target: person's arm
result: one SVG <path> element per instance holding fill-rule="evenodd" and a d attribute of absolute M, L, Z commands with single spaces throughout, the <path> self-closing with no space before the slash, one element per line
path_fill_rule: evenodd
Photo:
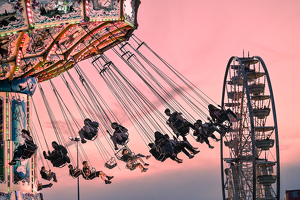
<path fill-rule="evenodd" d="M 86 175 L 89 176 L 90 174 L 90 167 L 88 166 L 86 171 Z"/>
<path fill-rule="evenodd" d="M 28 134 L 24 134 L 25 138 L 30 141 L 33 141 L 32 137 L 27 135 Z"/>
<path fill-rule="evenodd" d="M 88 122 L 88 127 L 90 130 L 90 132 L 96 132 L 97 130 L 97 128 L 96 128 L 89 123 Z"/>
<path fill-rule="evenodd" d="M 87 125 L 86 124 L 83 128 L 86 133 L 90 133 L 91 131 L 90 127 Z"/>
<path fill-rule="evenodd" d="M 128 132 L 128 129 L 120 125 L 119 126 L 119 130 L 123 133 L 124 133 Z"/>
<path fill-rule="evenodd" d="M 48 151 L 48 155 L 51 156 L 55 154 L 56 152 L 55 148 L 52 152 Z"/>
<path fill-rule="evenodd" d="M 177 114 L 176 118 L 184 122 L 185 121 L 186 121 L 182 116 L 182 114 L 180 113 L 178 114 Z"/>

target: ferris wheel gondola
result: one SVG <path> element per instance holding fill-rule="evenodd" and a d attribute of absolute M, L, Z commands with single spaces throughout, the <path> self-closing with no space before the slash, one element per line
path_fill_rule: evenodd
<path fill-rule="evenodd" d="M 248 200 L 252 199 L 269 200 L 279 200 L 280 194 L 280 179 L 279 146 L 276 113 L 272 88 L 266 65 L 260 57 L 255 56 L 250 58 L 231 57 L 228 63 L 226 70 L 223 87 L 222 102 L 222 107 L 228 107 L 239 116 L 242 120 L 238 121 L 234 121 L 230 131 L 223 137 L 225 148 L 221 144 L 221 155 L 222 185 L 223 199 L 234 200 Z"/>

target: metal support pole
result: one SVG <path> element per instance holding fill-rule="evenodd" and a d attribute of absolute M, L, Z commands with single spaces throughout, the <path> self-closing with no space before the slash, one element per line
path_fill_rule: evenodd
<path fill-rule="evenodd" d="M 79 160 L 78 153 L 79 155 L 78 148 L 78 142 L 80 141 L 80 137 L 78 136 L 76 136 L 75 139 L 71 137 L 69 137 L 70 140 L 74 142 L 77 142 L 76 148 L 77 152 L 77 168 L 79 165 Z M 79 183 L 79 175 L 77 178 L 77 184 L 78 196 L 78 200 L 80 200 L 80 196 Z"/>
<path fill-rule="evenodd" d="M 77 142 L 77 166 L 79 166 L 78 152 L 78 143 L 79 139 L 77 137 L 75 141 Z M 79 175 L 77 178 L 78 192 L 78 200 L 80 200 L 80 196 L 79 185 Z"/>

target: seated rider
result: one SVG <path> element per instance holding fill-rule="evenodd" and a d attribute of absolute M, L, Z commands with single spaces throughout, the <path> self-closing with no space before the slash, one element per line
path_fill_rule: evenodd
<path fill-rule="evenodd" d="M 73 178 L 77 178 L 78 177 L 82 174 L 82 170 L 78 169 L 78 165 L 76 168 L 73 168 L 73 165 L 70 164 L 68 167 L 69 169 L 69 175 L 73 177 Z"/>
<path fill-rule="evenodd" d="M 64 146 L 60 145 L 55 141 L 53 141 L 52 144 L 52 146 L 54 150 L 50 153 L 50 151 L 48 151 L 48 157 L 47 154 L 44 150 L 43 153 L 44 158 L 50 160 L 52 164 L 56 167 L 60 167 L 59 166 L 55 166 L 55 161 L 57 161 L 59 159 L 63 159 L 64 162 L 70 163 L 70 159 L 67 155 L 68 151 L 67 150 Z"/>
<path fill-rule="evenodd" d="M 157 131 L 154 133 L 155 137 L 155 145 L 160 147 L 161 148 L 163 153 L 166 154 L 170 154 L 170 156 L 175 157 L 177 156 L 175 152 L 174 154 L 174 150 L 172 145 L 169 140 L 168 134 L 164 135 L 158 131 Z"/>
<path fill-rule="evenodd" d="M 213 139 L 217 141 L 217 142 L 221 140 L 219 139 L 213 134 L 216 130 L 221 135 L 224 133 L 216 127 L 216 126 L 211 123 L 207 123 L 207 122 L 203 124 L 201 120 L 197 120 L 196 123 L 199 124 L 199 127 L 202 127 L 203 132 L 202 132 L 204 136 L 213 138 Z"/>
<path fill-rule="evenodd" d="M 208 118 L 210 122 L 205 122 L 203 125 L 203 126 L 206 131 L 208 135 L 210 135 L 216 131 L 222 136 L 223 136 L 227 133 L 226 132 L 230 130 L 230 127 L 227 127 L 222 124 L 218 123 L 213 123 L 213 121 L 209 118 Z M 197 123 L 198 119 L 196 122 Z"/>
<path fill-rule="evenodd" d="M 146 166 L 150 165 L 146 163 L 139 157 L 137 157 L 130 154 L 132 153 L 128 153 L 128 150 L 127 149 L 123 149 L 122 153 L 122 157 L 119 159 L 125 162 L 126 163 L 126 167 L 131 170 L 133 170 L 137 168 L 138 167 L 140 168 L 141 172 L 145 172 L 149 169 L 147 167 L 146 169 L 140 162 L 143 162 L 142 163 Z M 139 163 L 138 161 L 139 161 L 140 161 Z"/>
<path fill-rule="evenodd" d="M 202 143 L 203 143 L 204 140 L 206 143 L 209 147 L 209 148 L 213 149 L 214 147 L 211 145 L 210 144 L 208 140 L 208 137 L 210 137 L 216 140 L 217 141 L 221 140 L 217 138 L 216 137 L 213 133 L 208 131 L 208 127 L 203 125 L 201 120 L 197 120 L 195 124 L 194 125 L 196 129 L 195 130 L 193 134 L 193 135 L 197 137 L 196 141 Z"/>
<path fill-rule="evenodd" d="M 83 161 L 82 165 L 83 163 L 82 175 L 84 179 L 89 180 L 94 179 L 96 177 L 101 177 L 101 179 L 105 181 L 105 184 L 110 184 L 111 182 L 110 180 L 115 176 L 107 176 L 104 172 L 100 171 L 94 171 L 96 172 L 91 171 L 90 167 L 88 165 L 87 161 Z M 105 179 L 106 177 L 107 179 L 107 180 Z"/>
<path fill-rule="evenodd" d="M 84 139 L 91 140 L 95 137 L 98 133 L 98 128 L 99 124 L 97 122 L 93 122 L 89 119 L 88 118 L 84 120 L 84 127 L 78 132 L 80 136 L 81 140 L 82 143 L 86 143 L 87 141 Z"/>
<path fill-rule="evenodd" d="M 174 152 L 177 154 L 181 152 L 181 151 L 190 158 L 190 159 L 194 157 L 194 155 L 195 155 L 201 151 L 199 151 L 195 150 L 198 148 L 192 146 L 188 141 L 178 141 L 174 136 L 174 140 L 169 139 L 169 140 L 172 144 L 174 149 Z"/>
<path fill-rule="evenodd" d="M 123 145 L 128 138 L 129 137 L 125 134 L 128 130 L 124 127 L 115 122 L 114 121 L 111 125 L 111 126 L 114 130 L 114 132 L 112 136 L 111 135 L 111 140 L 113 141 L 115 148 L 115 150 L 118 150 L 117 144 L 122 145 Z"/>
<path fill-rule="evenodd" d="M 216 108 L 216 107 L 211 104 L 208 105 L 209 111 L 209 113 L 211 117 L 214 122 L 221 123 L 221 125 L 224 121 L 228 121 L 232 126 L 232 123 L 228 115 L 229 114 L 230 114 L 237 120 L 235 121 L 239 121 L 242 118 L 237 117 L 235 113 L 229 109 L 225 110 Z"/>
<path fill-rule="evenodd" d="M 187 140 L 185 136 L 188 134 L 190 126 L 193 130 L 194 128 L 194 126 L 189 122 L 185 119 L 183 118 L 181 113 L 179 113 L 176 111 L 171 114 L 170 109 L 166 109 L 165 112 L 166 115 L 170 117 L 169 118 L 167 121 L 167 123 L 169 126 L 173 131 L 176 135 L 178 139 L 179 135 L 181 135 L 185 141 L 186 140 Z"/>
<path fill-rule="evenodd" d="M 15 152 L 12 160 L 9 164 L 10 165 L 15 165 L 17 160 L 20 160 L 22 155 L 24 151 L 24 149 L 27 149 L 36 150 L 36 146 L 33 141 L 32 137 L 30 136 L 30 132 L 24 129 L 21 130 L 21 136 L 25 139 L 24 144 L 18 146 Z"/>
<path fill-rule="evenodd" d="M 49 172 L 46 171 L 44 166 L 42 166 L 41 169 L 40 173 L 42 178 L 49 181 L 53 178 L 53 181 L 56 182 L 57 182 L 56 174 L 53 172 L 52 173 L 50 169 Z"/>
<path fill-rule="evenodd" d="M 148 145 L 151 149 L 149 151 L 155 158 L 157 160 L 163 162 L 168 158 L 172 159 L 173 160 L 178 163 L 182 163 L 182 159 L 180 159 L 176 156 L 172 156 L 171 154 L 164 154 L 160 148 L 153 143 L 149 143 Z"/>

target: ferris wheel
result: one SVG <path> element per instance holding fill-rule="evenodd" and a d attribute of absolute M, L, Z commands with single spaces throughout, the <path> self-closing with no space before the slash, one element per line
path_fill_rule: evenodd
<path fill-rule="evenodd" d="M 252 199 L 265 200 L 279 200 L 280 196 L 280 172 L 278 131 L 275 106 L 271 83 L 266 66 L 263 60 L 258 56 L 243 58 L 232 56 L 227 64 L 223 86 L 222 101 L 222 107 L 225 109 L 231 109 L 241 119 L 238 121 L 231 119 L 232 125 L 230 131 L 222 138 L 221 151 L 221 164 L 222 188 L 223 200 L 248 200 Z"/>

